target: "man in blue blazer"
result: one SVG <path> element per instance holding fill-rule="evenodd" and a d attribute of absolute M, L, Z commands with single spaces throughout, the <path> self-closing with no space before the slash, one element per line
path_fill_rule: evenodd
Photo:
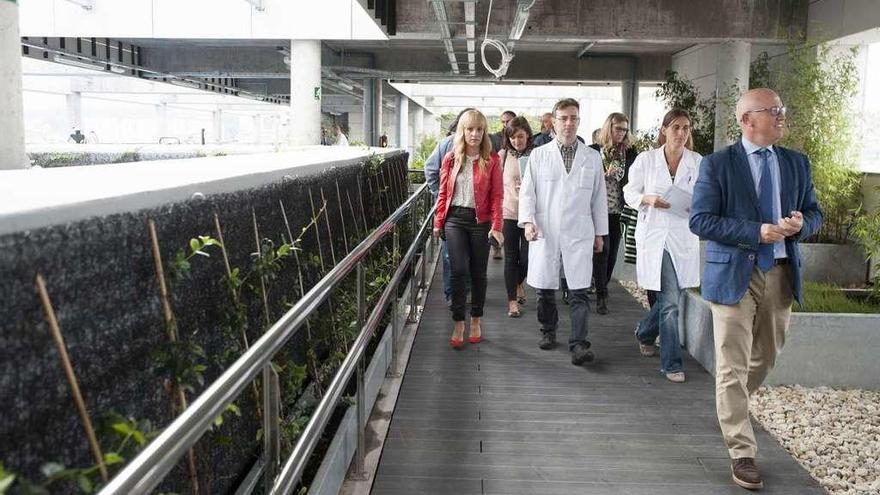
<path fill-rule="evenodd" d="M 822 221 L 822 214 L 815 196 L 808 158 L 803 154 L 775 145 L 783 136 L 786 110 L 777 94 L 770 89 L 755 89 L 745 93 L 736 104 L 736 116 L 743 133 L 743 140 L 703 158 L 694 190 L 689 229 L 707 241 L 701 295 L 710 302 L 713 316 L 716 366 L 716 407 L 721 430 L 732 460 L 732 477 L 737 484 L 748 489 L 762 489 L 763 482 L 754 461 L 757 447 L 749 416 L 749 397 L 761 384 L 773 366 L 784 342 L 794 298 L 801 304 L 801 268 L 799 241 L 816 233 Z"/>

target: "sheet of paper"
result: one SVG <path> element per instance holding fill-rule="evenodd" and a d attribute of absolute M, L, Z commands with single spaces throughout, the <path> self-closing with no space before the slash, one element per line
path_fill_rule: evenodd
<path fill-rule="evenodd" d="M 688 218 L 692 201 L 692 194 L 674 185 L 661 196 L 663 200 L 670 204 L 670 208 L 666 210 L 660 210 L 684 218 Z"/>

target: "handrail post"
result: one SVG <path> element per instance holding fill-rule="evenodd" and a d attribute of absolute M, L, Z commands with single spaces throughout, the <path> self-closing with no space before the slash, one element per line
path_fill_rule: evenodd
<path fill-rule="evenodd" d="M 394 295 L 391 305 L 391 323 L 392 327 L 391 350 L 392 355 L 390 367 L 386 374 L 387 377 L 397 378 L 401 376 L 398 370 L 398 342 L 400 331 L 399 304 L 400 306 L 399 287 L 394 287 Z M 393 242 L 393 265 L 398 266 L 401 260 L 399 230 L 396 226 L 392 234 Z"/>
<path fill-rule="evenodd" d="M 278 375 L 270 363 L 263 368 L 263 427 L 264 433 L 263 437 L 264 443 L 264 486 L 269 487 L 273 486 L 280 460 L 280 391 Z"/>
<path fill-rule="evenodd" d="M 418 258 L 418 254 L 415 255 L 411 261 L 410 270 L 410 285 L 409 304 L 410 308 L 407 318 L 407 323 L 414 323 L 418 321 L 417 314 L 417 294 L 419 289 L 419 285 L 416 281 L 416 266 Z M 410 210 L 410 230 L 413 234 L 413 240 L 417 239 L 418 235 L 416 231 L 417 227 L 416 217 L 417 213 L 417 201 L 413 203 L 413 204 Z"/>
<path fill-rule="evenodd" d="M 362 355 L 358 361 L 356 376 L 356 403 L 357 445 L 354 470 L 350 477 L 357 480 L 367 480 L 365 465 L 365 435 L 366 419 L 365 406 L 364 359 Z M 363 262 L 359 261 L 357 265 L 357 302 L 358 306 L 357 319 L 357 327 L 361 332 L 366 322 L 366 307 L 365 276 Z"/>

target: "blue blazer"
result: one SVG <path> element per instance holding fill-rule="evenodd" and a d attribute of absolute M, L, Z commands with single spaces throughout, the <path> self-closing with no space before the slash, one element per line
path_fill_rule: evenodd
<path fill-rule="evenodd" d="M 743 143 L 738 142 L 703 158 L 694 191 L 689 223 L 692 232 L 707 241 L 701 289 L 704 298 L 715 303 L 731 305 L 738 303 L 748 288 L 760 241 L 761 216 L 759 202 Z M 822 220 L 822 214 L 815 196 L 808 158 L 801 153 L 774 145 L 780 172 L 781 212 L 784 217 L 794 210 L 803 212 L 803 226 L 800 232 L 785 239 L 785 248 L 792 270 L 792 288 L 795 299 L 801 304 L 801 262 L 798 242 L 818 232 Z"/>

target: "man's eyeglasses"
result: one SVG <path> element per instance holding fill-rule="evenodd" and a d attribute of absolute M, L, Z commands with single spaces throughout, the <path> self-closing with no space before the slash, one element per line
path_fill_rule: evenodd
<path fill-rule="evenodd" d="M 556 117 L 553 117 L 557 120 L 564 123 L 571 122 L 577 122 L 580 120 L 578 116 L 560 116 Z"/>
<path fill-rule="evenodd" d="M 787 108 L 784 106 L 774 106 L 768 107 L 758 109 L 750 110 L 746 113 L 761 112 L 768 111 L 772 116 L 776 117 L 780 115 L 785 116 L 787 112 Z"/>

